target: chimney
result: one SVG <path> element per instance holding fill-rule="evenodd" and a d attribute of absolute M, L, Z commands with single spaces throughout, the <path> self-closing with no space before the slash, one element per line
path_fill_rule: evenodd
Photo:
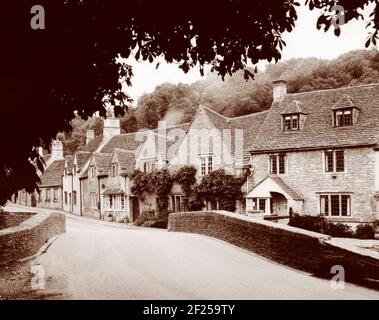
<path fill-rule="evenodd" d="M 106 142 L 110 140 L 113 136 L 118 135 L 121 133 L 120 123 L 120 119 L 116 118 L 114 114 L 113 106 L 108 106 L 107 108 L 106 106 L 107 112 L 107 117 L 104 121 L 103 134 L 103 142 Z"/>
<path fill-rule="evenodd" d="M 64 159 L 63 152 L 63 145 L 61 141 L 57 140 L 53 140 L 52 145 L 51 159 L 54 161 L 56 160 L 60 160 Z"/>
<path fill-rule="evenodd" d="M 287 93 L 287 81 L 281 79 L 273 81 L 273 102 L 281 101 Z"/>
<path fill-rule="evenodd" d="M 94 130 L 87 130 L 86 135 L 86 144 L 87 144 L 94 139 Z"/>

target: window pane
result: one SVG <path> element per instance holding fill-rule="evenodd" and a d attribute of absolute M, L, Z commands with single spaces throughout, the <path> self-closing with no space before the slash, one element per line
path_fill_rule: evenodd
<path fill-rule="evenodd" d="M 346 110 L 344 113 L 343 118 L 343 126 L 347 126 L 352 125 L 352 114 L 350 110 Z"/>
<path fill-rule="evenodd" d="M 339 216 L 340 214 L 340 196 L 338 195 L 331 195 L 331 215 L 334 216 Z"/>
<path fill-rule="evenodd" d="M 284 119 L 284 130 L 287 130 L 285 131 L 291 130 L 291 116 L 285 116 Z"/>
<path fill-rule="evenodd" d="M 285 172 L 285 156 L 283 155 L 279 155 L 279 174 L 284 174 Z"/>
<path fill-rule="evenodd" d="M 338 151 L 336 151 L 336 171 L 339 172 L 343 172 L 344 170 L 344 151 L 342 150 Z"/>
<path fill-rule="evenodd" d="M 270 158 L 270 173 L 273 174 L 277 174 L 277 156 L 275 155 L 271 155 Z"/>
<path fill-rule="evenodd" d="M 210 156 L 208 158 L 208 174 L 212 172 L 213 170 L 213 158 L 214 157 Z"/>
<path fill-rule="evenodd" d="M 350 214 L 350 196 L 348 195 L 342 195 L 341 198 L 341 215 L 344 216 L 349 216 Z"/>
<path fill-rule="evenodd" d="M 200 159 L 201 163 L 201 175 L 205 175 L 206 173 L 206 161 L 205 157 L 201 157 Z"/>
<path fill-rule="evenodd" d="M 342 111 L 336 111 L 335 114 L 335 126 L 340 126 L 342 125 L 342 121 L 343 115 Z"/>
<path fill-rule="evenodd" d="M 325 154 L 325 171 L 328 172 L 333 172 L 333 151 L 326 151 Z"/>
<path fill-rule="evenodd" d="M 299 116 L 297 115 L 293 116 L 292 117 L 292 130 L 298 130 L 299 128 L 299 122 L 298 120 Z"/>
<path fill-rule="evenodd" d="M 257 210 L 264 211 L 265 211 L 266 199 L 259 199 L 259 209 Z"/>
<path fill-rule="evenodd" d="M 320 214 L 324 215 L 328 215 L 329 213 L 329 199 L 328 195 L 324 195 L 320 196 Z"/>

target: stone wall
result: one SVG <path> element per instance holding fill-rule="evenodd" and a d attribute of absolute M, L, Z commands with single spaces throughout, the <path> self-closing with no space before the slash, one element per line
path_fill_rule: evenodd
<path fill-rule="evenodd" d="M 366 249 L 359 249 L 334 243 L 331 237 L 313 232 L 246 216 L 222 211 L 212 212 L 203 212 L 175 213 L 169 215 L 168 231 L 175 231 L 197 233 L 217 238 L 251 251 L 279 263 L 317 275 L 332 278 L 330 271 L 333 265 L 342 265 L 345 269 L 346 280 L 361 280 L 367 278 L 379 280 L 379 255 Z"/>
<path fill-rule="evenodd" d="M 9 212 L 1 212 L 0 215 L 0 229 L 10 228 L 11 227 L 19 225 L 21 223 L 26 220 L 30 218 L 35 214 L 33 213 L 26 213 L 28 212 L 23 213 L 19 212 L 15 213 Z"/>
<path fill-rule="evenodd" d="M 320 207 L 319 193 L 346 193 L 351 194 L 351 209 L 352 217 L 347 219 L 353 218 L 358 222 L 370 221 L 375 218 L 376 204 L 373 197 L 375 193 L 375 152 L 372 148 L 367 147 L 363 148 L 345 148 L 345 172 L 332 174 L 324 171 L 324 155 L 322 150 L 314 151 L 288 152 L 286 155 L 286 173 L 280 176 L 286 183 L 300 193 L 304 198 L 304 203 L 301 213 L 314 215 L 320 212 Z M 269 154 L 259 154 L 251 156 L 252 164 L 254 171 L 254 186 L 258 183 L 268 176 Z"/>
<path fill-rule="evenodd" d="M 16 226 L 6 229 L 0 230 L 0 266 L 7 264 L 26 257 L 31 256 L 36 253 L 48 240 L 48 239 L 60 234 L 64 233 L 66 229 L 65 218 L 64 214 L 58 213 L 38 213 Z"/>

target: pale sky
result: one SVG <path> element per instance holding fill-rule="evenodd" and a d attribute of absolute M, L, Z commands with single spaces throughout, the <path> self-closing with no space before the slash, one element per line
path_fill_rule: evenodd
<path fill-rule="evenodd" d="M 315 57 L 329 59 L 335 58 L 342 54 L 355 49 L 364 49 L 364 45 L 368 35 L 368 30 L 364 28 L 367 21 L 352 21 L 348 24 L 342 26 L 340 37 L 335 37 L 332 26 L 327 33 L 316 29 L 316 22 L 320 12 L 315 10 L 311 11 L 303 6 L 297 9 L 298 17 L 294 30 L 290 33 L 283 34 L 283 38 L 287 45 L 282 52 L 282 61 L 293 58 L 304 57 Z M 137 62 L 134 58 L 130 58 L 126 61 L 133 66 L 133 70 L 134 76 L 132 80 L 133 87 L 125 87 L 127 93 L 136 101 L 141 94 L 152 92 L 157 85 L 167 82 L 176 83 L 192 83 L 202 78 L 201 77 L 198 69 L 191 69 L 186 75 L 182 70 L 178 68 L 178 64 L 168 64 L 160 59 L 151 64 L 147 62 Z M 158 61 L 160 61 L 160 65 L 158 69 L 155 68 Z M 364 13 L 371 12 L 370 7 Z M 264 66 L 265 62 L 259 65 Z"/>

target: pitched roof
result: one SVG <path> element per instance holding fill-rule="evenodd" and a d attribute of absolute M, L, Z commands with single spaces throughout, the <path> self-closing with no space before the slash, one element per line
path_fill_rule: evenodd
<path fill-rule="evenodd" d="M 58 186 L 62 185 L 62 180 L 61 178 L 63 174 L 65 162 L 64 158 L 63 160 L 58 160 L 51 163 L 43 173 L 40 178 L 41 180 L 40 186 L 42 187 L 53 186 Z"/>
<path fill-rule="evenodd" d="M 88 161 L 91 155 L 91 152 L 85 151 L 79 151 L 75 153 L 76 161 L 77 159 L 77 164 L 79 167 L 80 168 Z"/>
<path fill-rule="evenodd" d="M 282 101 L 273 103 L 260 129 L 257 137 L 251 148 L 252 153 L 286 150 L 322 149 L 323 148 L 377 145 L 379 136 L 379 83 L 373 84 L 318 91 L 314 91 L 301 93 L 287 94 Z M 302 103 L 302 108 L 307 115 L 302 129 L 298 131 L 283 131 L 281 127 L 282 118 L 281 113 L 295 100 Z M 359 110 L 359 114 L 356 122 L 353 126 L 339 127 L 332 126 L 332 111 L 334 106 L 341 105 L 341 101 L 352 102 Z"/>
<path fill-rule="evenodd" d="M 266 116 L 267 116 L 268 110 L 263 111 L 233 118 L 224 116 L 209 108 L 202 106 L 204 112 L 215 128 L 220 129 L 230 129 L 231 131 L 232 154 L 234 154 L 236 145 L 235 136 L 235 130 L 243 130 L 243 164 L 244 166 L 249 164 L 249 152 L 251 148 L 261 126 Z"/>
<path fill-rule="evenodd" d="M 69 155 L 65 156 L 65 165 L 66 167 L 68 172 L 71 172 L 72 171 L 73 163 L 74 156 L 72 155 Z"/>
<path fill-rule="evenodd" d="M 303 199 L 302 195 L 301 195 L 291 187 L 278 176 L 270 176 L 271 179 L 275 182 L 290 196 L 295 200 L 303 200 Z"/>
<path fill-rule="evenodd" d="M 116 149 L 115 152 L 117 156 L 122 173 L 127 175 L 133 172 L 135 168 L 135 156 L 134 152 L 118 149 Z"/>
<path fill-rule="evenodd" d="M 296 100 L 294 100 L 290 102 L 284 110 L 284 111 L 281 112 L 281 114 L 290 114 L 305 113 L 303 109 L 303 104 L 300 102 Z"/>
<path fill-rule="evenodd" d="M 93 156 L 98 170 L 98 174 L 101 174 L 107 172 L 110 162 L 111 158 L 111 154 L 109 153 L 94 153 Z"/>
<path fill-rule="evenodd" d="M 103 147 L 100 151 L 100 152 L 105 153 L 111 153 L 116 148 L 124 150 L 135 150 L 142 142 L 143 141 L 139 141 L 136 137 L 137 132 L 133 132 L 133 133 L 120 134 L 112 137 Z"/>
<path fill-rule="evenodd" d="M 95 152 L 97 149 L 101 144 L 103 140 L 103 135 L 99 135 L 95 137 L 84 146 L 81 149 L 81 151 Z"/>
<path fill-rule="evenodd" d="M 161 140 L 166 142 L 166 149 L 167 159 L 170 160 L 175 154 L 189 127 L 189 123 L 184 124 L 170 126 L 160 129 L 155 129 L 146 131 L 152 135 L 144 139 L 143 138 L 144 142 L 139 145 L 135 152 L 137 157 L 139 156 L 146 157 L 145 153 L 149 150 L 153 149 L 154 151 L 158 150 L 158 144 Z M 160 130 L 165 130 L 161 133 L 165 134 L 161 134 Z M 153 154 L 149 153 L 149 157 Z"/>

